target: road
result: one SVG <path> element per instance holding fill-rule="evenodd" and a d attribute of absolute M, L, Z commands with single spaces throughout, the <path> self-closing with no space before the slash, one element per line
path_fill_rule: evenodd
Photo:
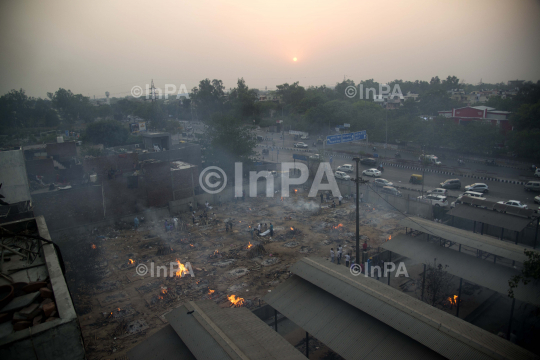
<path fill-rule="evenodd" d="M 528 205 L 529 209 L 538 209 L 538 205 L 534 204 L 534 196 L 539 194 L 524 191 L 523 185 L 512 184 L 486 180 L 479 180 L 462 176 L 425 172 L 424 192 L 439 187 L 440 183 L 448 179 L 457 178 L 461 180 L 462 190 L 449 190 L 450 200 L 454 201 L 456 197 L 464 192 L 464 186 L 479 182 L 486 183 L 489 187 L 489 192 L 485 196 L 489 201 L 518 200 Z M 486 166 L 485 164 L 466 164 L 465 168 L 459 168 L 463 173 L 518 181 L 527 181 L 520 176 L 523 170 L 501 167 Z M 422 174 L 422 170 L 414 170 L 390 166 L 386 166 L 382 177 L 392 182 L 396 185 L 416 189 L 417 191 L 399 190 L 406 196 L 416 197 L 420 195 L 421 185 L 413 185 L 409 183 L 411 174 Z M 300 151 L 288 149 L 280 149 L 278 156 L 277 151 L 273 151 L 268 155 L 264 156 L 264 160 L 275 162 L 293 161 L 292 153 L 307 154 Z M 259 144 L 263 145 L 284 147 L 292 147 L 295 142 L 292 135 L 285 134 L 285 141 L 279 139 L 280 134 L 274 134 L 274 140 L 265 140 Z M 334 171 L 339 165 L 348 164 L 354 164 L 353 160 L 334 157 L 331 165 Z M 312 150 L 322 152 L 322 147 L 312 147 L 314 139 L 306 140 Z M 371 167 L 360 164 L 360 172 Z M 404 157 L 413 160 L 413 154 L 403 154 Z M 262 147 L 258 146 L 257 150 L 262 158 Z M 272 133 L 258 133 L 262 135 L 268 134 L 271 139 Z M 359 147 L 351 146 L 351 152 Z M 438 169 L 433 167 L 426 167 L 426 169 Z"/>

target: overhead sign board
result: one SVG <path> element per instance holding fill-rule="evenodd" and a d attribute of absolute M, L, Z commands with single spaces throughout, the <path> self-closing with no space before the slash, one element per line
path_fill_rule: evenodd
<path fill-rule="evenodd" d="M 293 154 L 293 159 L 305 161 L 309 160 L 307 159 L 309 158 L 305 155 Z"/>
<path fill-rule="evenodd" d="M 343 126 L 346 128 L 350 128 L 350 124 L 346 123 L 345 122 Z"/>
<path fill-rule="evenodd" d="M 366 139 L 367 135 L 366 130 L 362 131 L 337 135 L 330 135 L 326 137 L 326 145 L 330 145 L 349 142 L 355 141 L 362 140 Z"/>

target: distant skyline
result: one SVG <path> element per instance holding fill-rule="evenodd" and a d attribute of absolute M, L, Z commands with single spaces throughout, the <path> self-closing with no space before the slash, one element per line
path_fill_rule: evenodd
<path fill-rule="evenodd" d="M 223 80 L 226 89 L 235 87 L 237 79 L 243 77 L 250 88 L 275 89 L 276 85 L 298 81 L 303 86 L 332 86 L 346 78 L 356 81 L 371 79 L 383 83 L 397 79 L 429 81 L 434 76 L 444 79 L 451 74 L 468 83 L 495 83 L 518 79 L 537 82 L 540 78 L 540 2 L 533 0 L 477 0 L 429 1 L 419 0 L 353 1 L 283 0 L 265 1 L 203 0 L 192 2 L 161 0 L 152 2 L 135 0 L 123 1 L 20 0 L 0 2 L 0 79 L 0 96 L 11 90 L 23 88 L 29 96 L 43 97 L 61 87 L 86 96 L 103 98 L 108 90 L 111 97 L 127 96 L 134 85 L 143 87 L 153 79 L 157 87 L 164 88 L 165 84 L 185 85 L 189 91 L 204 78 Z"/>

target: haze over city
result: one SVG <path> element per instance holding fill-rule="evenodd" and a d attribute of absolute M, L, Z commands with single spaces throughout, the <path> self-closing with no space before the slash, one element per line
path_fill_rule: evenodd
<path fill-rule="evenodd" d="M 116 97 L 128 96 L 131 86 L 148 84 L 152 78 L 161 89 L 166 84 L 185 84 L 189 90 L 205 78 L 222 80 L 227 89 L 235 86 L 238 78 L 243 77 L 249 87 L 274 89 L 277 84 L 299 81 L 301 86 L 334 85 L 345 77 L 357 81 L 371 78 L 383 83 L 397 79 L 429 81 L 433 76 L 446 77 L 453 74 L 466 83 L 498 83 L 513 79 L 523 79 L 535 82 L 540 78 L 540 21 L 540 3 L 536 1 L 479 0 L 475 1 L 279 1 L 270 1 L 3 1 L 0 6 L 1 48 L 0 71 L 0 93 L 23 87 L 29 96 L 46 97 L 46 92 L 62 87 L 87 96 L 103 97 L 106 90 Z"/>

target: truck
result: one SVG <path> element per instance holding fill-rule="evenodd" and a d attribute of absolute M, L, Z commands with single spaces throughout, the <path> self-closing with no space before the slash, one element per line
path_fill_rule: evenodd
<path fill-rule="evenodd" d="M 433 155 L 420 155 L 419 159 L 421 162 L 425 162 L 438 166 L 442 165 L 442 163 L 438 160 L 437 156 Z"/>

